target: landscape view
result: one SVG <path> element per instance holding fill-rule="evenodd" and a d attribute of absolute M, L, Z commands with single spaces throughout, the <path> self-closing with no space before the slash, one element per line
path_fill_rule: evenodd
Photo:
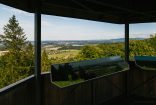
<path fill-rule="evenodd" d="M 64 33 L 64 38 L 63 39 L 60 35 L 59 37 L 55 39 L 54 33 L 50 34 L 51 38 L 47 32 L 49 32 L 50 33 L 48 29 L 46 30 L 45 27 L 42 31 L 42 41 L 41 45 L 42 47 L 41 62 L 42 72 L 49 72 L 51 68 L 51 65 L 56 64 L 71 62 L 77 62 L 79 61 L 93 59 L 106 57 L 119 56 L 124 59 L 125 54 L 124 51 L 125 48 L 124 43 L 124 31 L 122 34 L 114 35 L 116 34 L 112 35 L 114 33 L 106 33 L 107 35 L 105 38 L 105 34 L 100 36 L 93 35 L 87 36 L 87 38 L 80 35 L 82 33 L 76 32 L 79 34 L 74 36 L 74 34 L 72 29 L 68 32 L 71 32 L 71 37 L 70 34 L 67 38 Z M 15 82 L 31 75 L 34 73 L 34 43 L 33 36 L 32 34 L 31 39 L 25 31 L 25 25 L 23 28 L 23 23 L 21 24 L 18 14 L 11 14 L 7 20 L 7 22 L 3 24 L 0 24 L 1 25 L 0 42 L 0 88 L 7 86 Z M 134 56 L 140 56 L 144 55 L 149 56 L 156 56 L 156 34 L 153 32 L 149 33 L 146 33 L 142 35 L 147 37 L 141 37 L 140 33 L 139 36 L 133 37 L 132 38 L 130 34 L 130 45 L 129 43 L 130 51 L 130 60 L 134 60 Z M 55 31 L 52 27 L 50 31 Z M 49 23 L 46 23 L 47 26 L 50 26 Z M 94 28 L 98 23 L 95 22 L 95 24 Z M 63 32 L 57 30 L 58 32 L 63 33 Z M 60 23 L 60 25 L 64 24 L 66 23 Z M 55 35 L 58 34 L 56 31 Z M 90 33 L 86 33 L 84 34 L 88 34 Z M 110 34 L 110 38 L 108 34 Z M 86 30 L 88 30 L 87 27 Z M 73 23 L 68 23 L 71 24 Z M 134 36 L 136 35 L 131 35 Z"/>

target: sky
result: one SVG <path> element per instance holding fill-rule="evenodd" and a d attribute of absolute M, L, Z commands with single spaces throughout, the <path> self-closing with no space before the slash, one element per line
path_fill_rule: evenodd
<path fill-rule="evenodd" d="M 70 18 L 55 16 L 42 15 L 42 31 L 41 29 L 42 35 L 42 40 L 104 40 L 109 39 L 124 38 L 124 25 L 114 24 L 107 23 L 103 22 L 99 22 L 87 20 L 78 19 Z M 27 38 L 27 40 L 29 40 L 33 41 L 34 39 L 34 14 L 22 11 L 21 10 L 10 7 L 0 4 L 0 34 L 3 34 L 3 26 L 7 24 L 10 17 L 12 17 L 12 15 L 15 15 L 20 24 L 21 27 L 23 28 Z M 146 23 L 142 24 L 131 24 L 130 27 L 130 37 L 133 38 L 145 38 L 149 37 L 150 34 L 156 33 L 156 23 Z"/>

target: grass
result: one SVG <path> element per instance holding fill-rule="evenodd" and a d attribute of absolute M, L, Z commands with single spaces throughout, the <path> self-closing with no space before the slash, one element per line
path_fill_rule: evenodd
<path fill-rule="evenodd" d="M 96 75 L 96 77 L 107 75 L 113 73 L 123 70 L 128 69 L 128 65 L 127 64 L 119 63 L 115 64 L 117 63 L 112 64 L 114 63 L 110 64 L 106 66 L 107 65 L 103 66 L 98 66 L 86 68 L 85 71 L 92 73 Z M 63 87 L 78 83 L 79 83 L 81 82 L 86 80 L 82 79 L 78 79 L 76 80 L 62 81 L 55 81 L 54 83 L 61 87 Z"/>
<path fill-rule="evenodd" d="M 51 58 L 61 58 L 62 60 L 62 58 L 66 59 L 77 56 L 80 50 L 63 50 L 61 51 L 59 52 L 61 53 L 53 54 L 48 54 L 48 57 Z"/>
<path fill-rule="evenodd" d="M 119 67 L 112 65 L 114 66 L 104 67 L 95 67 L 97 68 L 88 69 L 85 71 L 91 72 L 95 74 L 96 74 L 97 77 L 102 76 L 116 72 L 123 70 L 124 69 Z M 54 83 L 61 87 L 65 87 L 73 84 L 79 83 L 86 80 L 82 79 L 78 79 L 76 80 L 62 81 L 55 81 Z"/>
<path fill-rule="evenodd" d="M 64 81 L 55 81 L 54 83 L 61 87 L 69 86 L 70 85 L 82 82 L 85 80 L 81 79 L 76 79 L 78 80 L 74 80 Z"/>
<path fill-rule="evenodd" d="M 117 70 L 116 66 L 112 66 L 110 67 L 104 67 L 106 68 L 102 67 L 95 67 L 91 69 L 86 69 L 86 71 L 90 72 L 91 74 L 91 72 L 97 75 L 98 76 L 96 77 L 105 75 L 118 71 L 122 70 L 121 69 L 120 67 L 120 69 L 118 68 Z M 54 83 L 61 87 L 63 87 L 78 83 L 83 82 L 81 81 L 86 81 L 82 79 L 78 79 L 76 80 L 62 81 L 55 81 Z"/>
<path fill-rule="evenodd" d="M 94 72 L 97 76 L 101 76 L 115 72 L 122 70 L 120 69 L 122 68 L 118 68 L 115 66 L 112 66 L 108 67 L 100 67 L 96 69 L 95 69 L 91 72 Z"/>

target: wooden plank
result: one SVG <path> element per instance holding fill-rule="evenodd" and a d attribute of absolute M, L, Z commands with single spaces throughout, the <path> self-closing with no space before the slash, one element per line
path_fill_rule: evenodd
<path fill-rule="evenodd" d="M 2 92 L 6 90 L 3 90 L 0 94 L 0 105 L 35 105 L 35 94 L 34 89 L 35 91 L 35 85 L 34 87 L 35 82 L 34 79 L 30 78 L 30 79 L 20 82 L 22 83 L 16 84 L 15 86 L 11 85 L 13 86 L 8 88 L 10 89 L 5 91 L 7 92 Z"/>

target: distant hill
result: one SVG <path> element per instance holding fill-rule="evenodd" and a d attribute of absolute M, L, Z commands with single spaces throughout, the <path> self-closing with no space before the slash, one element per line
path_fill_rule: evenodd
<path fill-rule="evenodd" d="M 85 45 L 88 44 L 96 44 L 111 43 L 116 43 L 123 42 L 126 40 L 123 38 L 116 38 L 118 39 L 103 40 L 52 40 L 42 41 L 41 44 L 42 47 L 50 45 L 53 45 L 53 47 L 58 47 L 58 46 L 62 48 L 66 48 L 70 49 L 69 48 L 73 49 L 77 48 L 76 49 L 80 48 L 80 47 Z M 6 49 L 3 43 L 1 41 L 0 43 L 0 50 L 4 50 Z M 130 40 L 143 40 L 146 38 L 130 38 Z M 28 41 L 31 42 L 34 46 L 34 41 Z"/>
<path fill-rule="evenodd" d="M 52 40 L 42 41 L 42 46 L 47 45 L 64 45 L 62 46 L 69 45 L 81 45 L 79 46 L 83 45 L 88 44 L 93 44 L 108 43 L 112 43 L 123 42 L 126 40 L 123 38 L 117 38 L 117 39 L 103 40 Z M 146 38 L 130 38 L 130 40 L 143 40 Z"/>
<path fill-rule="evenodd" d="M 123 38 L 120 38 L 116 39 L 112 39 L 108 40 L 110 43 L 115 42 L 124 42 L 126 40 Z M 146 38 L 128 38 L 131 40 L 144 40 Z"/>

